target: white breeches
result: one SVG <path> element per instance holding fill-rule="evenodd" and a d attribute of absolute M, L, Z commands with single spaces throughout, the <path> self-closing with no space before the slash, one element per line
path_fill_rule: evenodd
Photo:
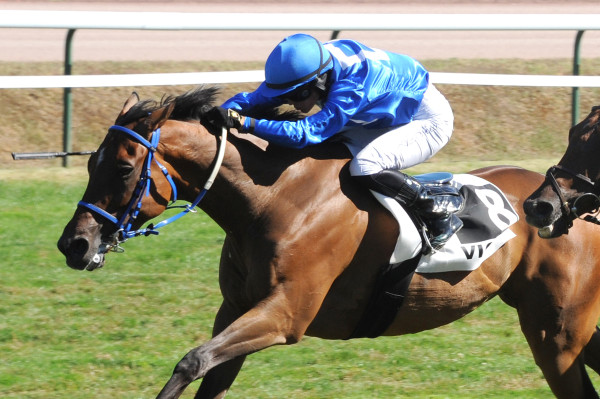
<path fill-rule="evenodd" d="M 402 170 L 426 161 L 439 151 L 450 139 L 453 129 L 453 113 L 449 103 L 441 93 L 430 83 L 422 101 L 412 121 L 405 125 L 379 129 L 367 129 L 360 127 L 353 127 L 341 133 L 344 137 L 343 141 L 349 149 L 354 157 L 350 164 L 350 175 L 371 175 L 386 169 L 393 169 Z"/>

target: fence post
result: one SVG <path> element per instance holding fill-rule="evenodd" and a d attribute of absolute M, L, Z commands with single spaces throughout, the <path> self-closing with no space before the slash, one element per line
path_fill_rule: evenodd
<path fill-rule="evenodd" d="M 71 87 L 65 87 L 63 91 L 63 151 L 67 153 L 72 151 L 71 136 L 71 120 L 72 102 Z M 71 75 L 72 69 L 72 40 L 76 29 L 69 29 L 67 35 L 65 46 L 64 75 Z M 69 167 L 69 157 L 63 157 L 63 167 Z"/>
<path fill-rule="evenodd" d="M 580 45 L 583 35 L 585 31 L 581 30 L 577 32 L 575 43 L 573 62 L 573 75 L 579 75 L 580 71 Z M 579 99 L 579 87 L 572 87 L 572 125 L 570 126 L 575 126 L 579 121 L 580 106 Z"/>

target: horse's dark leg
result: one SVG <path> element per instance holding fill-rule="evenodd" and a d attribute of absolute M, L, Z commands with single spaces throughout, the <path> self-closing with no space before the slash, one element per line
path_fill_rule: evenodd
<path fill-rule="evenodd" d="M 247 356 L 240 356 L 220 365 L 209 371 L 203 379 L 199 389 L 194 398 L 197 399 L 220 399 L 224 398 L 228 390 L 237 376 Z"/>
<path fill-rule="evenodd" d="M 198 391 L 195 396 L 195 399 L 219 399 L 224 398 L 229 388 L 230 388 L 238 374 L 245 360 L 246 356 L 239 356 L 210 370 L 203 379 Z M 217 335 L 233 322 L 240 314 L 234 311 L 225 301 L 221 306 L 216 316 L 213 336 Z"/>
<path fill-rule="evenodd" d="M 284 325 L 289 321 L 276 316 L 286 312 L 282 309 L 271 312 L 268 308 L 274 305 L 270 301 L 264 303 L 260 306 L 251 310 L 215 337 L 203 345 L 191 350 L 183 358 L 176 366 L 172 376 L 156 399 L 174 399 L 179 397 L 190 383 L 205 376 L 207 372 L 220 365 L 231 360 L 277 344 L 285 344 L 287 340 Z M 274 307 L 280 308 L 275 303 Z"/>
<path fill-rule="evenodd" d="M 578 399 L 599 398 L 586 371 L 584 357 L 584 348 L 588 342 L 594 327 L 588 323 L 585 317 L 581 317 L 571 308 L 547 306 L 558 299 L 547 297 L 548 291 L 544 290 L 538 290 L 539 286 L 533 282 L 525 298 L 524 296 L 517 307 L 522 330 L 532 351 L 535 360 L 555 396 L 559 399 Z M 558 301 L 565 301 L 561 297 Z"/>
<path fill-rule="evenodd" d="M 545 332 L 550 331 L 538 331 L 537 337 L 532 339 L 532 334 L 525 333 L 533 353 L 536 363 L 542 371 L 546 380 L 555 396 L 560 399 L 595 399 L 599 397 L 594 388 L 585 368 L 585 363 L 582 354 L 577 354 L 577 346 L 574 348 L 564 348 L 560 342 L 565 338 L 561 336 L 553 336 L 542 338 Z"/>
<path fill-rule="evenodd" d="M 586 365 L 593 369 L 596 373 L 600 374 L 600 330 L 597 326 L 590 340 L 586 346 L 584 350 L 584 357 Z"/>
<path fill-rule="evenodd" d="M 156 399 L 174 399 L 179 397 L 190 383 L 205 376 L 212 369 L 233 359 L 253 353 L 274 345 L 285 344 L 292 344 L 300 340 L 321 305 L 327 290 L 322 287 L 308 294 L 301 290 L 306 290 L 304 285 L 288 283 L 273 288 L 273 293 L 243 315 L 208 342 L 188 352 L 176 366 L 172 376 Z M 323 282 L 322 276 L 316 276 L 314 281 Z"/>

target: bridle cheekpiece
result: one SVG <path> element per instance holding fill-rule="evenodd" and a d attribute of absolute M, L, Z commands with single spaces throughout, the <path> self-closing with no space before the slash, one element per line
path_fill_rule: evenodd
<path fill-rule="evenodd" d="M 549 168 L 546 174 L 546 179 L 550 184 L 557 195 L 561 205 L 561 211 L 563 216 L 567 222 L 567 229 L 572 227 L 574 219 L 579 219 L 596 224 L 600 225 L 600 221 L 597 217 L 600 210 L 600 187 L 588 177 L 564 167 L 560 165 L 556 165 Z M 570 201 L 566 200 L 562 193 L 561 188 L 556 179 L 556 172 L 557 170 L 570 175 L 573 179 L 578 181 L 589 187 L 590 191 L 577 196 L 574 200 Z M 594 213 L 591 215 L 581 216 L 586 213 Z"/>
<path fill-rule="evenodd" d="M 113 242 L 103 244 L 102 253 L 110 251 L 123 252 L 123 250 L 119 245 L 130 238 L 140 236 L 159 235 L 158 229 L 175 221 L 190 212 L 195 212 L 194 208 L 198 205 L 212 185 L 222 162 L 227 138 L 227 129 L 223 128 L 219 147 L 213 169 L 203 188 L 191 204 L 179 206 L 173 205 L 177 200 L 177 188 L 167 169 L 157 159 L 155 155 L 160 138 L 160 127 L 152 132 L 151 141 L 149 141 L 134 131 L 122 126 L 114 125 L 108 130 L 124 133 L 147 148 L 148 152 L 144 162 L 145 166 L 143 170 L 126 209 L 119 218 L 91 203 L 84 201 L 79 201 L 78 205 L 88 209 L 107 220 L 116 226 L 116 231 Z M 158 166 L 169 183 L 172 189 L 172 195 L 171 202 L 166 209 L 183 208 L 182 211 L 156 224 L 149 224 L 147 227 L 135 230 L 133 225 L 141 209 L 144 196 L 150 196 L 151 168 L 153 162 Z"/>

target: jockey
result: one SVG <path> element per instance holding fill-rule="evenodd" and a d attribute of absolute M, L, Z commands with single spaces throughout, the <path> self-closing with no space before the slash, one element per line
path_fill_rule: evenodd
<path fill-rule="evenodd" d="M 251 133 L 272 143 L 288 147 L 299 148 L 320 143 L 334 136 L 342 140 L 354 156 L 350 164 L 350 172 L 357 182 L 372 190 L 394 198 L 420 216 L 431 234 L 430 244 L 438 250 L 463 224 L 455 214 L 461 203 L 456 193 L 434 194 L 412 177 L 400 171 L 428 160 L 448 142 L 453 130 L 453 112 L 447 100 L 429 81 L 429 73 L 420 63 L 408 56 L 371 48 L 352 40 L 338 40 L 322 43 L 310 35 L 296 34 L 282 40 L 270 54 L 265 65 L 265 80 L 254 92 L 237 94 L 223 104 L 210 110 L 207 115 L 210 123 L 237 129 L 241 133 Z M 249 113 L 254 106 L 277 106 L 285 103 L 290 104 L 303 113 L 309 113 L 315 105 L 322 109 L 299 121 L 275 121 L 245 117 L 238 114 Z"/>

